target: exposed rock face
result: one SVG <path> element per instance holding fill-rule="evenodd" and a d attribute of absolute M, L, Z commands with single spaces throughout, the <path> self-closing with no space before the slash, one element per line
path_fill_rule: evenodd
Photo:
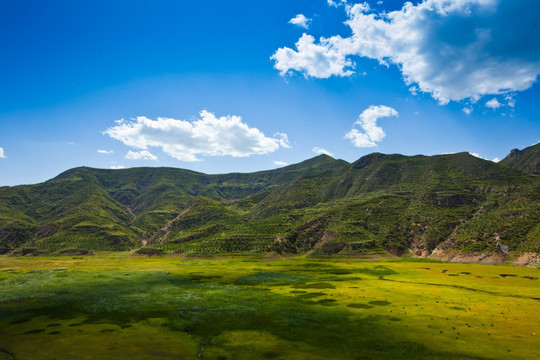
<path fill-rule="evenodd" d="M 465 254 L 455 253 L 443 257 L 441 260 L 446 261 L 461 263 L 471 263 L 494 264 L 501 264 L 506 263 L 507 259 L 505 255 L 500 253 L 477 253 Z"/>
<path fill-rule="evenodd" d="M 540 267 L 540 254 L 532 252 L 517 254 L 513 254 L 501 252 L 481 253 L 477 252 L 471 253 L 461 253 L 454 251 L 446 251 L 439 248 L 432 252 L 429 258 L 439 259 L 443 261 L 462 263 L 500 264 L 510 262 L 514 265 L 519 266 L 523 266 Z"/>
<path fill-rule="evenodd" d="M 513 263 L 514 265 L 523 266 L 532 266 L 536 267 L 540 266 L 540 254 L 529 252 L 527 253 L 522 253 Z"/>
<path fill-rule="evenodd" d="M 516 156 L 520 155 L 522 153 L 519 149 L 515 148 L 516 149 L 512 149 L 509 154 L 505 157 L 505 159 L 509 159 Z"/>

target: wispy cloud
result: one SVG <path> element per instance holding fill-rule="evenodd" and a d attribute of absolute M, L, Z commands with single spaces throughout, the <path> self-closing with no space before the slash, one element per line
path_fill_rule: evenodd
<path fill-rule="evenodd" d="M 289 143 L 288 135 L 284 133 L 278 132 L 276 133 L 275 133 L 273 137 L 278 141 L 280 146 L 284 148 L 291 148 L 290 141 Z"/>
<path fill-rule="evenodd" d="M 357 147 L 375 147 L 386 135 L 382 128 L 377 125 L 377 121 L 381 118 L 394 116 L 398 116 L 398 112 L 394 109 L 390 107 L 382 105 L 378 106 L 374 106 L 372 105 L 361 113 L 358 119 L 354 124 L 360 126 L 361 131 L 355 128 L 351 129 L 344 137 L 348 139 Z"/>
<path fill-rule="evenodd" d="M 112 165 L 111 164 L 110 169 L 124 169 L 125 167 L 121 165 Z"/>
<path fill-rule="evenodd" d="M 331 6 L 336 7 L 336 8 L 342 5 L 343 5 L 347 4 L 347 0 L 327 0 L 328 5 Z"/>
<path fill-rule="evenodd" d="M 324 154 L 330 156 L 334 156 L 334 154 L 327 150 L 319 147 L 313 147 L 312 150 L 314 153 L 319 154 Z"/>
<path fill-rule="evenodd" d="M 405 83 L 409 86 L 416 85 L 419 91 L 431 94 L 440 104 L 467 99 L 477 100 L 483 96 L 504 94 L 526 90 L 532 86 L 540 72 L 540 43 L 531 32 L 533 28 L 524 25 L 537 22 L 537 15 L 540 11 L 540 2 L 524 0 L 503 1 L 489 0 L 427 0 L 415 4 L 407 1 L 401 10 L 389 12 L 375 12 L 365 3 L 344 6 L 348 18 L 346 22 L 352 33 L 351 37 L 332 36 L 328 38 L 321 37 L 317 42 L 312 35 L 303 34 L 293 49 L 286 47 L 279 48 L 271 57 L 275 62 L 274 66 L 283 76 L 292 71 L 303 73 L 306 77 L 325 78 L 332 76 L 351 76 L 356 69 L 351 57 L 358 56 L 377 60 L 386 67 L 393 63 L 401 70 Z M 329 5 L 338 6 L 340 2 L 328 0 Z"/>
<path fill-rule="evenodd" d="M 125 157 L 125 158 L 131 160 L 154 160 L 154 161 L 158 160 L 158 158 L 147 150 L 136 152 L 129 150 Z"/>
<path fill-rule="evenodd" d="M 147 150 L 151 147 L 161 148 L 167 154 L 181 161 L 201 161 L 200 156 L 222 156 L 245 157 L 256 154 L 266 154 L 275 151 L 281 147 L 286 148 L 290 147 L 287 135 L 283 133 L 276 133 L 274 137 L 267 137 L 258 128 L 251 128 L 238 116 L 226 116 L 218 117 L 207 111 L 202 111 L 199 119 L 192 121 L 178 120 L 170 118 L 160 118 L 153 120 L 142 116 L 130 121 L 118 120 L 116 125 L 106 130 L 104 134 L 120 141 L 126 145 L 136 149 Z"/>
<path fill-rule="evenodd" d="M 473 156 L 484 160 L 491 161 L 496 163 L 500 161 L 501 160 L 497 157 L 496 157 L 493 159 L 488 159 L 484 157 L 477 153 L 473 152 L 474 153 L 469 152 L 469 154 Z"/>
<path fill-rule="evenodd" d="M 274 161 L 273 164 L 277 166 L 285 166 L 289 165 L 288 163 L 281 161 Z"/>
<path fill-rule="evenodd" d="M 103 154 L 111 154 L 115 152 L 112 150 L 97 150 L 98 153 Z"/>
<path fill-rule="evenodd" d="M 298 14 L 293 18 L 289 20 L 289 23 L 303 28 L 306 29 L 308 29 L 311 19 L 310 19 L 306 17 L 302 14 Z"/>
<path fill-rule="evenodd" d="M 3 148 L 1 146 L 0 148 L 0 159 L 5 158 L 7 158 L 7 156 L 6 156 Z"/>

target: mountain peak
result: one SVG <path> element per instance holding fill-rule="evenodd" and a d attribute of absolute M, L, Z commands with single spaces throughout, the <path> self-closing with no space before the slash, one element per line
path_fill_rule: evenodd
<path fill-rule="evenodd" d="M 513 157 L 518 156 L 523 153 L 519 150 L 520 149 L 515 148 L 510 151 L 510 153 L 503 159 L 509 159 Z"/>
<path fill-rule="evenodd" d="M 531 174 L 540 175 L 540 142 L 536 144 L 528 147 L 521 150 L 517 149 L 512 149 L 510 152 L 500 163 L 515 169 Z"/>

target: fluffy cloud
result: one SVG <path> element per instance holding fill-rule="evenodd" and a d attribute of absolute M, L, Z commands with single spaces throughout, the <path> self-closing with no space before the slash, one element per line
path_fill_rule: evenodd
<path fill-rule="evenodd" d="M 281 161 L 274 161 L 273 164 L 277 166 L 285 166 L 289 165 L 288 163 Z"/>
<path fill-rule="evenodd" d="M 158 158 L 147 150 L 143 150 L 138 152 L 130 151 L 126 154 L 125 158 L 131 160 L 158 160 Z"/>
<path fill-rule="evenodd" d="M 7 157 L 4 152 L 4 149 L 0 147 L 0 160 L 1 158 L 5 158 Z"/>
<path fill-rule="evenodd" d="M 375 147 L 386 135 L 381 127 L 377 126 L 377 120 L 385 117 L 398 116 L 398 112 L 394 109 L 390 107 L 382 105 L 378 106 L 374 106 L 372 105 L 361 113 L 358 119 L 353 125 L 359 125 L 362 131 L 354 128 L 345 135 L 345 138 L 349 139 L 355 147 Z"/>
<path fill-rule="evenodd" d="M 276 62 L 274 66 L 283 75 L 293 70 L 312 77 L 325 78 L 332 76 L 351 76 L 355 65 L 349 57 L 359 56 L 377 60 L 384 65 L 394 64 L 398 66 L 407 85 L 416 87 L 421 91 L 428 93 L 441 104 L 464 99 L 476 100 L 485 95 L 505 94 L 525 90 L 532 86 L 540 72 L 540 49 L 538 19 L 540 11 L 540 2 L 525 0 L 426 0 L 415 5 L 407 1 L 401 10 L 385 13 L 374 13 L 367 3 L 351 5 L 345 4 L 348 17 L 346 22 L 352 33 L 349 37 L 334 36 L 327 38 L 321 37 L 317 43 L 312 36 L 304 34 L 296 44 L 296 50 L 285 47 L 278 49 L 271 58 Z M 329 1 L 330 5 L 338 5 L 337 1 Z"/>
<path fill-rule="evenodd" d="M 299 14 L 297 15 L 289 21 L 289 23 L 303 28 L 308 29 L 311 19 L 307 18 L 302 14 Z"/>
<path fill-rule="evenodd" d="M 498 98 L 494 98 L 486 102 L 485 106 L 489 108 L 494 109 L 494 110 L 502 106 L 502 104 L 496 99 Z"/>
<path fill-rule="evenodd" d="M 304 33 L 296 44 L 296 51 L 286 47 L 278 49 L 270 58 L 275 61 L 274 68 L 280 71 L 281 75 L 286 75 L 289 71 L 294 70 L 304 73 L 306 77 L 310 76 L 318 78 L 328 78 L 332 76 L 350 76 L 354 71 L 345 69 L 353 66 L 353 62 L 347 59 L 347 54 L 342 52 L 340 49 L 333 45 L 333 40 L 321 38 L 320 44 L 315 44 L 315 39 L 310 35 Z"/>
<path fill-rule="evenodd" d="M 329 151 L 319 147 L 313 147 L 312 151 L 316 153 L 317 154 L 324 154 L 330 156 L 334 156 L 334 154 Z"/>
<path fill-rule="evenodd" d="M 193 122 L 168 118 L 160 118 L 153 120 L 142 116 L 130 121 L 121 120 L 117 121 L 117 125 L 106 130 L 104 134 L 120 141 L 126 145 L 137 149 L 146 150 L 150 147 L 159 147 L 167 154 L 181 161 L 200 161 L 199 155 L 245 157 L 256 154 L 265 154 L 275 151 L 280 147 L 286 148 L 290 147 L 287 135 L 282 133 L 277 133 L 273 138 L 265 136 L 258 128 L 251 128 L 241 120 L 240 116 L 230 116 L 216 117 L 213 113 L 202 111 L 199 118 Z"/>
<path fill-rule="evenodd" d="M 112 150 L 97 150 L 98 153 L 103 154 L 111 154 L 115 152 Z"/>

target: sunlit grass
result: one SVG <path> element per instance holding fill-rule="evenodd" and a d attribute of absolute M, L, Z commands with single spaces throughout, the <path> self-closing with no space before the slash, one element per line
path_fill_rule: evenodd
<path fill-rule="evenodd" d="M 0 348 L 22 359 L 118 358 L 149 359 L 205 358 L 210 359 L 352 359 L 439 358 L 534 359 L 539 358 L 540 291 L 539 270 L 530 268 L 434 262 L 380 261 L 355 261 L 343 259 L 267 258 L 263 255 L 209 259 L 166 257 L 131 257 L 123 252 L 86 257 L 26 258 L 0 257 Z"/>

